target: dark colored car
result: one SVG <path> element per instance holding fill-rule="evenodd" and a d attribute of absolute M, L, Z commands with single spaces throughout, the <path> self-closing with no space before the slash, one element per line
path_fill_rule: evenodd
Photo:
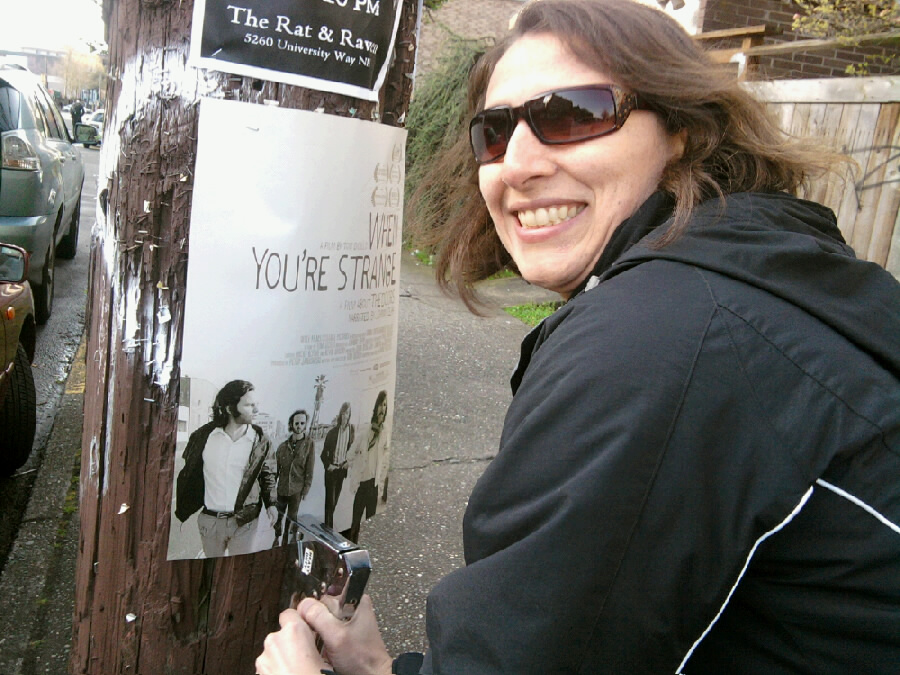
<path fill-rule="evenodd" d="M 80 215 L 80 195 L 84 179 L 84 169 L 80 151 L 74 145 L 61 113 L 34 73 L 11 66 L 0 66 L 0 241 L 21 246 L 30 254 L 29 279 L 34 292 L 37 323 L 45 323 L 52 311 L 56 256 L 67 259 L 73 258 L 76 252 Z"/>
<path fill-rule="evenodd" d="M 10 475 L 25 463 L 31 451 L 35 433 L 36 417 L 36 394 L 31 366 L 34 356 L 36 333 L 33 296 L 27 279 L 28 257 L 23 248 L 0 243 L 0 475 Z"/>

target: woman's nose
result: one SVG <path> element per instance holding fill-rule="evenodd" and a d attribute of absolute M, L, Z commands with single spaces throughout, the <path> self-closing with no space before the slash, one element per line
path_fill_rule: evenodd
<path fill-rule="evenodd" d="M 501 177 L 504 183 L 512 187 L 521 186 L 533 177 L 551 175 L 556 168 L 550 156 L 550 148 L 542 143 L 534 133 L 525 120 L 520 119 L 517 124 L 508 142 L 505 154 L 501 160 L 502 164 Z"/>

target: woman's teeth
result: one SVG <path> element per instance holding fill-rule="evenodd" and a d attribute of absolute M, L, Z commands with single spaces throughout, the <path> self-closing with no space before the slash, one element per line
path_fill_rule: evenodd
<path fill-rule="evenodd" d="M 574 206 L 557 206 L 559 207 L 540 208 L 533 210 L 526 210 L 518 212 L 517 216 L 522 227 L 530 229 L 539 228 L 558 224 L 574 217 L 580 212 L 581 208 Z"/>

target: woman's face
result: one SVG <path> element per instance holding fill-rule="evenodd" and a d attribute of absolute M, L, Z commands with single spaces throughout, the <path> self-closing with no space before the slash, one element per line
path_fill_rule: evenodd
<path fill-rule="evenodd" d="M 684 151 L 682 138 L 668 135 L 655 113 L 635 110 L 620 129 L 604 137 L 566 145 L 541 145 L 524 120 L 520 120 L 510 139 L 505 155 L 498 161 L 479 167 L 479 187 L 500 238 L 525 280 L 567 296 L 589 275 L 616 227 L 629 216 L 657 189 L 665 166 Z M 627 83 L 615 82 L 607 75 L 579 62 L 552 34 L 536 34 L 517 39 L 498 62 L 486 90 L 485 108 L 504 104 L 514 106 L 547 91 L 588 84 L 616 84 L 627 87 Z"/>

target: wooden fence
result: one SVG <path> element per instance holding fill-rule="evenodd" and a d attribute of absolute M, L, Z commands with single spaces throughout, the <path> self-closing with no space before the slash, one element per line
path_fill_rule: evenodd
<path fill-rule="evenodd" d="M 816 80 L 789 80 L 745 83 L 757 96 L 768 103 L 786 131 L 792 134 L 820 137 L 852 157 L 860 165 L 856 171 L 843 179 L 833 176 L 813 181 L 800 196 L 828 205 L 836 213 L 841 231 L 858 256 L 884 266 L 900 280 L 900 230 L 897 226 L 900 209 L 900 77 L 877 77 L 872 78 L 840 78 Z"/>

